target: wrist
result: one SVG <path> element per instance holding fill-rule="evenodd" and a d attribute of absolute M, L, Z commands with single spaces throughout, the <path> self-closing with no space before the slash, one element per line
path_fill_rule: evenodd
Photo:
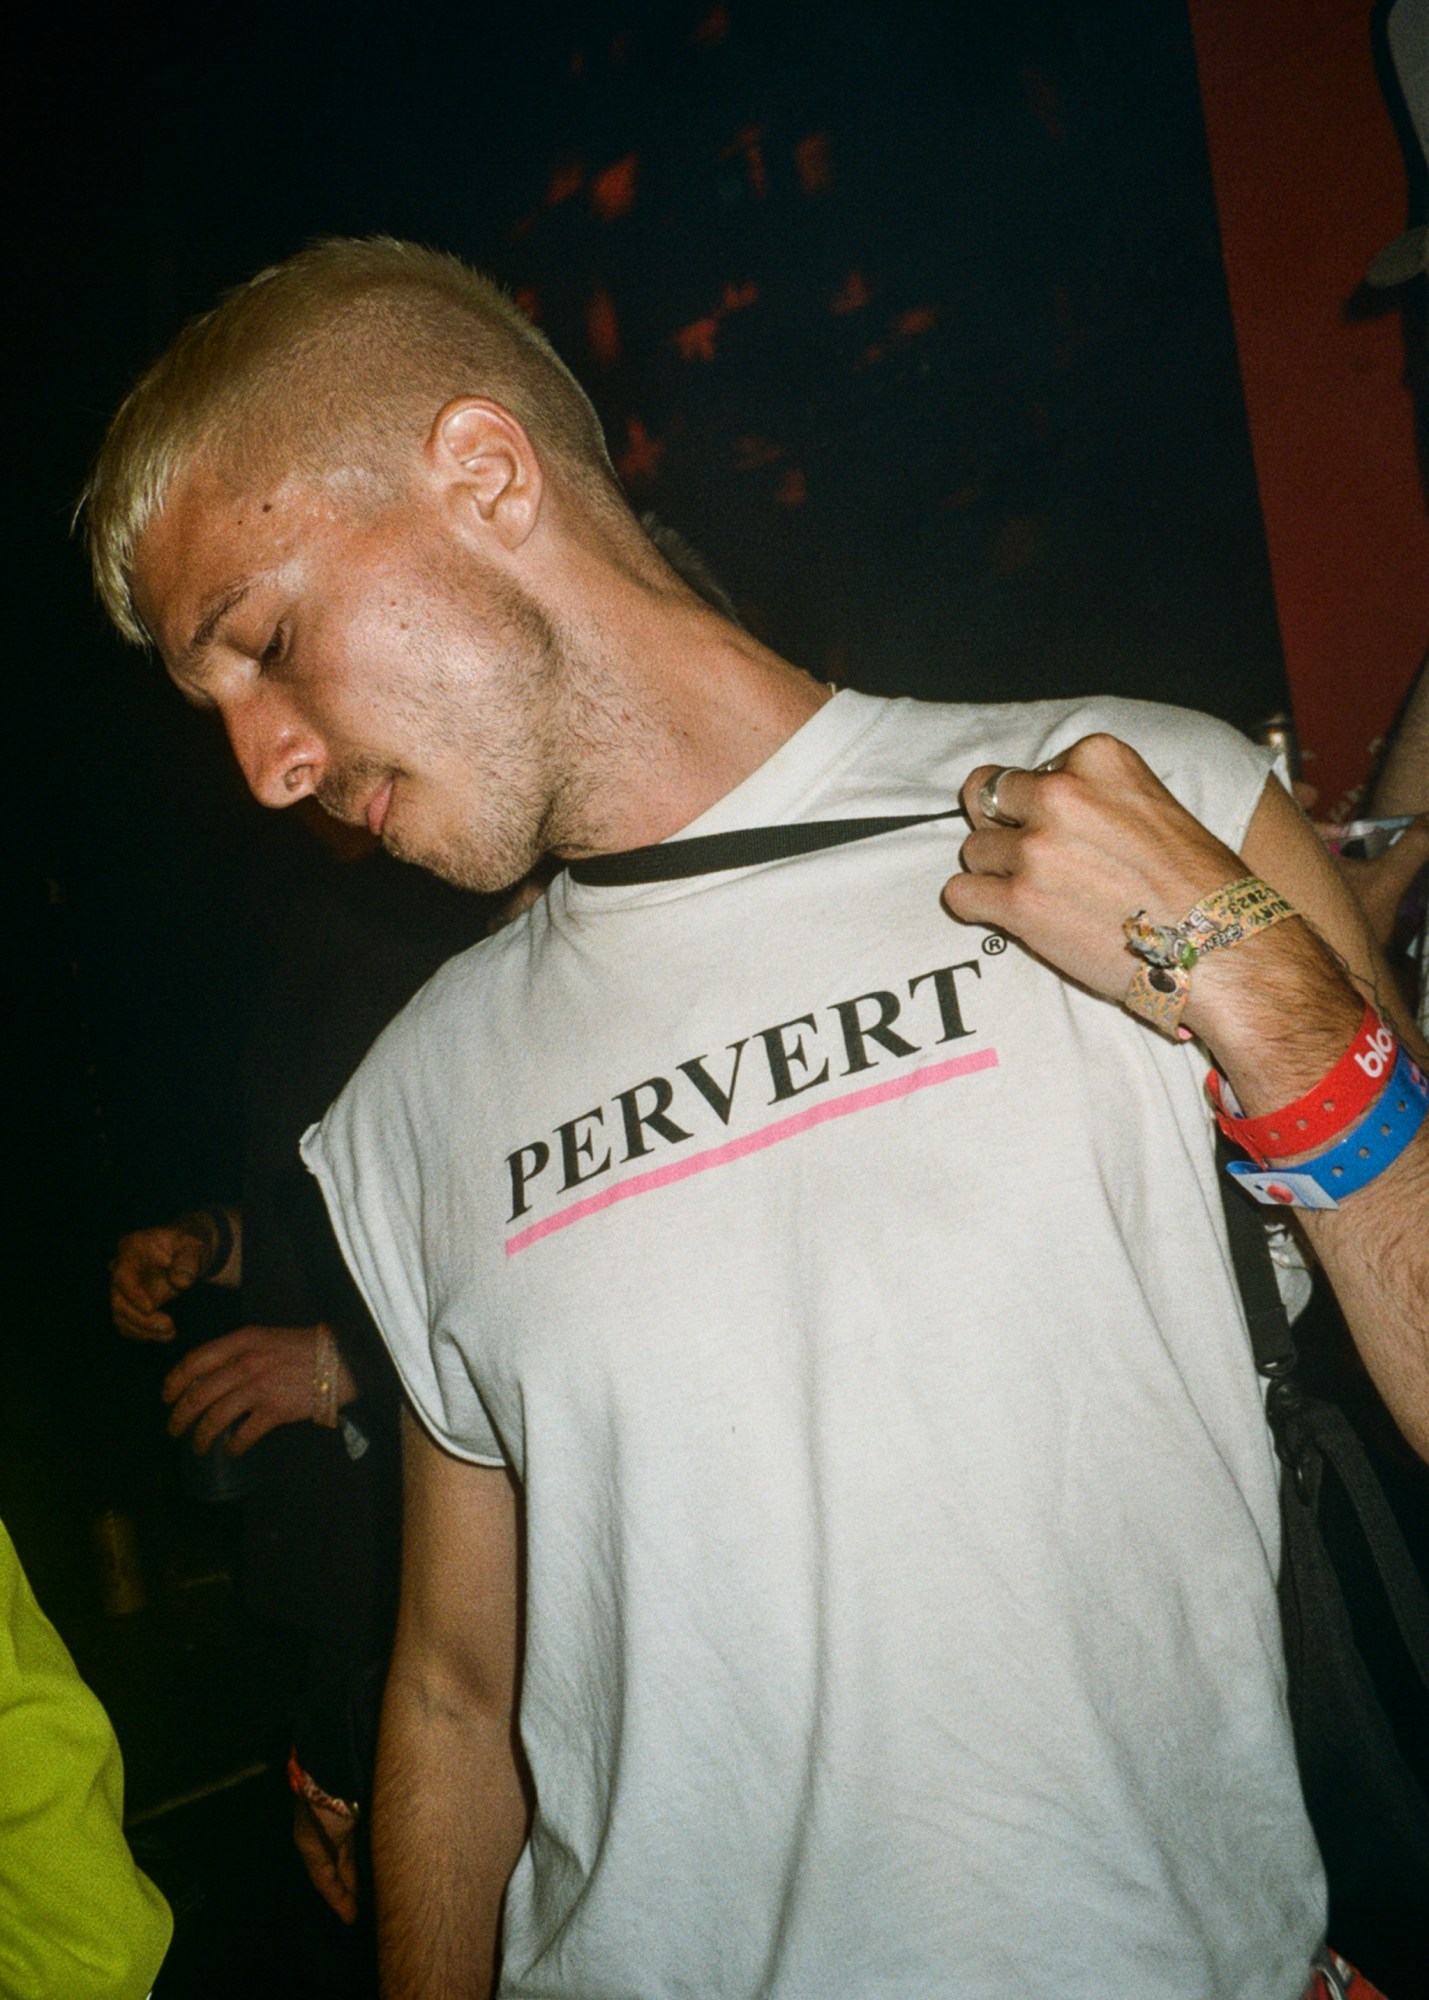
<path fill-rule="evenodd" d="M 359 1394 L 358 1384 L 342 1354 L 336 1331 L 327 1322 L 319 1322 L 313 1330 L 314 1338 L 311 1420 L 322 1428 L 338 1428 L 339 1411 L 355 1400 Z"/>
<path fill-rule="evenodd" d="M 1297 917 L 1294 908 L 1259 877 L 1241 875 L 1200 896 L 1177 923 L 1160 922 L 1143 907 L 1122 923 L 1127 949 L 1139 962 L 1121 1004 L 1170 1039 L 1189 1041 L 1193 1031 L 1183 1020 L 1191 995 L 1191 973 L 1206 955 L 1242 946 L 1257 934 Z"/>
<path fill-rule="evenodd" d="M 1256 1117 L 1299 1097 L 1326 1075 L 1356 1035 L 1364 1013 L 1364 1000 L 1325 945 L 1302 919 L 1250 937 L 1234 950 L 1209 955 L 1196 966 L 1184 1018 L 1186 1026 L 1208 1047 L 1247 1115 Z"/>
<path fill-rule="evenodd" d="M 1388 1034 L 1388 1043 L 1395 1053 L 1394 1069 L 1372 1108 L 1347 1131 L 1336 1135 L 1327 1146 L 1281 1163 L 1254 1158 L 1229 1162 L 1227 1171 L 1258 1200 L 1266 1204 L 1332 1210 L 1373 1183 L 1394 1164 L 1417 1136 L 1429 1109 L 1429 1083 L 1407 1052 Z M 1385 1052 L 1377 1040 L 1372 1053 L 1374 1061 L 1383 1061 Z"/>

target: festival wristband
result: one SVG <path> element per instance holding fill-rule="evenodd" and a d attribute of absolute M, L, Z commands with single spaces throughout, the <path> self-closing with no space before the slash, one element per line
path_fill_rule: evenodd
<path fill-rule="evenodd" d="M 1144 909 L 1133 914 L 1123 925 L 1127 948 L 1145 961 L 1135 973 L 1122 1002 L 1126 1009 L 1173 1039 L 1190 1040 L 1189 1032 L 1180 1023 L 1189 994 L 1190 972 L 1207 951 L 1234 946 L 1252 935 L 1298 913 L 1259 877 L 1247 876 L 1222 886 L 1197 902 L 1178 925 L 1153 924 Z"/>
<path fill-rule="evenodd" d="M 1181 1025 L 1181 1018 L 1189 997 L 1190 975 L 1184 968 L 1141 965 L 1135 972 L 1122 1001 L 1123 1008 L 1173 1040 L 1190 1041 L 1190 1031 Z"/>
<path fill-rule="evenodd" d="M 1429 1082 L 1401 1044 L 1390 1082 L 1372 1111 L 1346 1139 L 1290 1169 L 1261 1168 L 1248 1161 L 1228 1162 L 1227 1171 L 1247 1192 L 1264 1205 L 1326 1210 L 1337 1208 L 1343 1200 L 1361 1190 L 1391 1166 L 1414 1138 L 1429 1111 Z"/>
<path fill-rule="evenodd" d="M 1207 1075 L 1206 1084 L 1221 1131 L 1262 1166 L 1289 1156 L 1314 1152 L 1341 1136 L 1366 1113 L 1393 1070 L 1398 1052 L 1398 1040 L 1370 1003 L 1366 1005 L 1356 1037 L 1342 1057 L 1313 1089 L 1282 1109 L 1253 1118 L 1242 1116 L 1230 1087 L 1214 1069 Z"/>

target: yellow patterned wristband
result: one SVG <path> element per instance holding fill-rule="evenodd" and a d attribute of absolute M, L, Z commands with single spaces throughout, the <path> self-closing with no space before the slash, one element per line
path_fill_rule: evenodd
<path fill-rule="evenodd" d="M 1128 1010 L 1174 1040 L 1189 1040 L 1189 1033 L 1180 1023 L 1189 994 L 1191 970 L 1206 951 L 1238 945 L 1251 935 L 1298 914 L 1281 896 L 1258 877 L 1247 876 L 1227 884 L 1201 899 L 1178 925 L 1153 924 L 1143 909 L 1124 921 L 1127 948 L 1145 962 L 1137 968 L 1122 1002 Z"/>

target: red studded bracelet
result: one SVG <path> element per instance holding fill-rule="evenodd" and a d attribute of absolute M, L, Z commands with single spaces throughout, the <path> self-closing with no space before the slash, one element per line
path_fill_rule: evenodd
<path fill-rule="evenodd" d="M 1394 1032 L 1384 1024 L 1372 1005 L 1367 1004 L 1355 1040 L 1321 1082 L 1295 1102 L 1277 1111 L 1252 1118 L 1238 1116 L 1227 1101 L 1227 1087 L 1216 1071 L 1208 1073 L 1207 1086 L 1221 1131 L 1262 1166 L 1315 1152 L 1344 1133 L 1367 1112 L 1394 1069 L 1398 1046 Z"/>

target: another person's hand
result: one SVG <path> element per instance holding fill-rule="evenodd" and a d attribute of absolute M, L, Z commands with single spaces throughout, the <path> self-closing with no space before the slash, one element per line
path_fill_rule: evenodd
<path fill-rule="evenodd" d="M 202 1454 L 233 1424 L 239 1426 L 225 1444 L 229 1455 L 238 1456 L 279 1425 L 308 1421 L 314 1417 L 318 1327 L 247 1326 L 195 1348 L 167 1376 L 161 1392 L 171 1407 L 167 1430 L 176 1437 L 192 1429 L 194 1448 Z M 339 1358 L 336 1403 L 339 1409 L 356 1398 L 357 1385 L 346 1362 Z"/>
<path fill-rule="evenodd" d="M 1335 861 L 1363 912 L 1376 941 L 1383 947 L 1390 942 L 1399 906 L 1421 868 L 1429 864 L 1429 813 L 1413 820 L 1396 841 L 1370 860 L 1354 859 L 1339 853 Z"/>
<path fill-rule="evenodd" d="M 296 1846 L 310 1880 L 320 1896 L 344 1923 L 353 1924 L 357 1915 L 356 1819 L 300 1797 L 294 1799 L 293 1835 Z"/>
<path fill-rule="evenodd" d="M 110 1266 L 110 1310 L 116 1328 L 129 1338 L 158 1341 L 172 1340 L 176 1332 L 173 1318 L 161 1309 L 203 1277 L 215 1247 L 198 1222 L 185 1217 L 179 1221 L 130 1233 L 121 1238 Z"/>

